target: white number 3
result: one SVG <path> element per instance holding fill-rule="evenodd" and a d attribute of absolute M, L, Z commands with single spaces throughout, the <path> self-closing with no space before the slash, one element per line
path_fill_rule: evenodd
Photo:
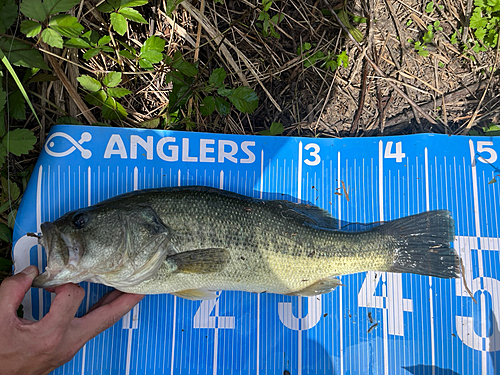
<path fill-rule="evenodd" d="M 314 157 L 314 160 L 307 160 L 309 159 L 304 160 L 305 163 L 310 166 L 315 166 L 319 164 L 321 160 L 319 153 L 320 149 L 319 145 L 313 143 L 309 143 L 303 148 L 306 150 L 313 148 L 313 151 L 310 151 L 310 156 Z"/>

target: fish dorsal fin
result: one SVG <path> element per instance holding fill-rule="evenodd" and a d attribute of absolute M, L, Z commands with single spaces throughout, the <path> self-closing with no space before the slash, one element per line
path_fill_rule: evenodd
<path fill-rule="evenodd" d="M 307 225 L 312 227 L 316 227 L 333 230 L 338 228 L 338 220 L 332 217 L 329 212 L 313 205 L 294 203 L 289 201 L 279 200 L 272 201 L 266 201 L 265 204 L 280 212 L 281 216 L 295 221 L 302 225 Z"/>
<path fill-rule="evenodd" d="M 172 294 L 179 297 L 190 300 L 206 300 L 213 299 L 217 298 L 217 294 L 214 292 L 201 288 L 199 289 L 192 289 L 184 290 L 173 293 L 170 294 Z"/>
<path fill-rule="evenodd" d="M 176 272 L 200 274 L 211 273 L 220 271 L 225 268 L 230 259 L 230 254 L 228 250 L 221 248 L 211 248 L 207 249 L 201 249 L 188 251 L 169 256 L 165 260 L 169 265 L 172 272 Z"/>
<path fill-rule="evenodd" d="M 286 295 L 305 296 L 313 296 L 328 293 L 332 291 L 337 287 L 343 285 L 339 279 L 335 277 L 331 276 L 320 280 L 316 282 L 301 290 L 295 292 L 289 293 Z"/>

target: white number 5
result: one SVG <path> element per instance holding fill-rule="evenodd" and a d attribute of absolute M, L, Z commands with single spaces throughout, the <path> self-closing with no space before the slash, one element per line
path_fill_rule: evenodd
<path fill-rule="evenodd" d="M 479 153 L 486 152 L 491 156 L 487 159 L 483 158 L 485 157 L 479 156 L 478 158 L 481 162 L 490 164 L 494 163 L 497 159 L 497 155 L 496 151 L 492 148 L 486 147 L 484 146 L 492 146 L 494 142 L 488 141 L 478 141 L 477 144 L 477 152 Z"/>

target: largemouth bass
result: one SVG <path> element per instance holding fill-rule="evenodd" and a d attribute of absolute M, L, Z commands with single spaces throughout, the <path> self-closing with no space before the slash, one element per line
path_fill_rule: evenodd
<path fill-rule="evenodd" d="M 448 211 L 430 211 L 389 222 L 362 232 L 337 231 L 338 223 L 328 212 L 314 206 L 277 200 L 273 201 L 260 200 L 212 188 L 195 187 L 144 190 L 132 192 L 103 201 L 93 206 L 70 212 L 51 223 L 42 223 L 39 241 L 47 253 L 47 266 L 44 273 L 35 279 L 33 285 L 40 288 L 87 281 L 104 284 L 125 292 L 144 294 L 170 293 L 187 299 L 207 299 L 216 297 L 214 291 L 228 290 L 308 296 L 331 292 L 341 283 L 335 276 L 366 271 L 381 271 L 418 274 L 446 278 L 459 276 L 459 258 L 450 245 L 454 235 L 454 222 Z"/>

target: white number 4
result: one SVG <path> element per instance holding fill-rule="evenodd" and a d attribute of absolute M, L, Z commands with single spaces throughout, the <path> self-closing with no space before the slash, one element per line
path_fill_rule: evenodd
<path fill-rule="evenodd" d="M 394 273 L 384 273 L 380 274 L 370 271 L 367 275 L 358 294 L 358 303 L 359 307 L 376 308 L 384 309 L 384 314 L 387 314 L 388 333 L 392 335 L 404 336 L 404 311 L 409 312 L 413 311 L 412 299 L 403 298 L 402 287 L 402 275 Z M 375 295 L 376 288 L 381 279 L 386 282 L 382 287 L 382 296 Z"/>
<path fill-rule="evenodd" d="M 392 147 L 393 143 L 392 141 L 388 141 L 385 148 L 384 158 L 395 158 L 397 163 L 401 163 L 404 157 L 405 158 L 406 157 L 405 153 L 402 152 L 402 142 L 397 142 L 396 145 L 396 149 L 395 153 L 392 153 Z"/>

